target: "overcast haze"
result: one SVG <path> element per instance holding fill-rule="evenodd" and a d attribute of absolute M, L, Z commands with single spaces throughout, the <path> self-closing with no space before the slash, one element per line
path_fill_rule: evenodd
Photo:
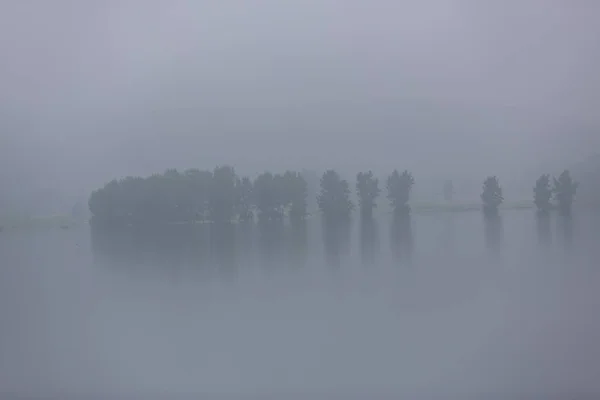
<path fill-rule="evenodd" d="M 146 175 L 170 167 L 210 167 L 227 162 L 248 173 L 269 169 L 334 167 L 353 173 L 366 167 L 382 173 L 394 168 L 410 168 L 421 183 L 430 178 L 445 179 L 447 174 L 480 180 L 479 175 L 499 174 L 505 183 L 523 174 L 581 159 L 598 147 L 600 27 L 600 5 L 594 1 L 518 1 L 496 2 L 462 1 L 251 1 L 110 1 L 88 2 L 58 1 L 7 1 L 0 3 L 0 167 L 8 204 L 25 204 L 24 199 L 44 193 L 60 199 L 82 196 L 111 178 L 132 174 Z"/>
<path fill-rule="evenodd" d="M 570 208 L 576 187 L 565 173 L 556 185 L 552 206 L 542 178 L 536 192 L 540 212 L 511 202 L 532 199 L 532 187 L 541 173 L 557 174 L 600 149 L 600 1 L 520 1 L 138 0 L 0 0 L 0 395 L 96 398 L 132 394 L 170 398 L 177 394 L 240 394 L 301 399 L 303 393 L 346 395 L 466 398 L 464 394 L 513 394 L 600 393 L 599 306 L 600 217 L 596 209 L 582 207 L 585 190 L 593 206 L 600 159 L 580 166 L 579 207 Z M 170 168 L 209 168 L 231 163 L 239 176 L 306 168 L 317 174 L 334 167 L 354 190 L 356 172 L 373 169 L 382 189 L 392 169 L 410 169 L 415 179 L 414 191 L 407 173 L 376 199 L 383 205 L 368 219 L 377 190 L 365 179 L 359 209 L 351 218 L 344 187 L 333 173 L 323 186 L 320 214 L 314 212 L 315 188 L 310 187 L 309 210 L 304 209 L 304 181 L 288 173 L 284 179 L 264 177 L 238 187 L 226 168 L 211 177 L 196 173 L 175 181 L 173 174 L 111 186 L 93 197 L 91 223 L 70 218 L 10 220 L 3 215 L 66 213 L 109 179 L 131 175 L 147 175 Z M 451 177 L 457 195 L 441 204 L 418 208 L 416 202 L 442 198 L 442 184 Z M 480 200 L 481 184 L 488 175 L 498 175 L 502 192 L 491 178 Z M 483 211 L 462 202 L 484 201 Z M 496 200 L 503 196 L 506 201 L 498 212 Z"/>

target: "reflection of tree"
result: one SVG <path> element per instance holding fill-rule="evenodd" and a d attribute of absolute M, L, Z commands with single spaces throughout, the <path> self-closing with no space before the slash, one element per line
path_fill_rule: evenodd
<path fill-rule="evenodd" d="M 307 220 L 304 219 L 295 221 L 290 225 L 290 243 L 289 247 L 290 251 L 291 265 L 302 266 L 306 265 L 308 248 L 307 229 Z"/>
<path fill-rule="evenodd" d="M 558 228 L 558 232 L 560 232 L 561 239 L 563 243 L 566 250 L 569 251 L 572 249 L 573 243 L 573 219 L 569 216 L 559 216 L 557 220 Z"/>
<path fill-rule="evenodd" d="M 155 226 L 151 229 L 139 226 L 108 226 L 104 224 L 91 224 L 91 244 L 95 261 L 102 265 L 119 267 L 123 271 L 136 272 L 143 274 L 156 270 L 174 276 L 185 270 L 201 270 L 206 260 L 206 251 L 205 246 L 209 242 L 206 237 L 206 224 L 178 224 Z"/>
<path fill-rule="evenodd" d="M 404 262 L 408 262 L 412 261 L 414 239 L 413 236 L 411 222 L 411 218 L 409 214 L 399 214 L 395 213 L 391 227 L 391 243 L 394 256 L 397 261 Z"/>
<path fill-rule="evenodd" d="M 235 279 L 236 268 L 235 249 L 235 226 L 231 223 L 225 222 L 223 223 L 215 223 L 211 224 L 210 229 L 211 255 L 219 276 L 227 280 Z"/>
<path fill-rule="evenodd" d="M 371 217 L 365 217 L 360 219 L 360 234 L 361 256 L 363 265 L 372 265 L 375 263 L 375 259 L 379 249 L 378 248 L 379 244 L 378 239 L 378 231 L 377 222 Z"/>
<path fill-rule="evenodd" d="M 132 265 L 134 261 L 135 249 L 134 247 L 132 229 L 128 227 L 123 227 L 111 229 L 102 224 L 90 223 L 91 245 L 92 251 L 95 262 L 99 264 L 111 266 L 121 262 L 126 265 Z"/>
<path fill-rule="evenodd" d="M 328 264 L 335 268 L 341 267 L 343 255 L 349 250 L 350 227 L 351 223 L 350 218 L 332 219 L 324 218 L 322 222 L 324 244 L 326 260 Z"/>
<path fill-rule="evenodd" d="M 274 219 L 272 220 L 261 218 L 258 220 L 259 236 L 258 240 L 259 244 L 259 250 L 261 254 L 262 265 L 269 270 L 281 266 L 284 241 L 284 224 L 282 220 Z"/>
<path fill-rule="evenodd" d="M 500 255 L 503 238 L 503 230 L 502 217 L 498 214 L 494 214 L 488 213 L 484 215 L 484 234 L 485 238 L 486 246 L 492 255 L 496 257 Z"/>
<path fill-rule="evenodd" d="M 236 225 L 236 253 L 241 261 L 243 260 L 244 265 L 249 265 L 253 263 L 252 259 L 254 255 L 254 238 L 256 234 L 255 223 L 252 221 L 245 221 Z"/>
<path fill-rule="evenodd" d="M 549 213 L 543 212 L 537 212 L 536 219 L 536 225 L 537 231 L 538 241 L 540 245 L 549 246 L 552 242 L 552 235 L 551 230 L 550 217 Z"/>

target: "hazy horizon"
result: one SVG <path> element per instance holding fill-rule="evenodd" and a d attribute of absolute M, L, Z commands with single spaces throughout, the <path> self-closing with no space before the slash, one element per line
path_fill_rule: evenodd
<path fill-rule="evenodd" d="M 232 164 L 241 171 L 335 168 L 353 174 L 360 170 L 386 171 L 410 168 L 420 182 L 441 181 L 447 178 L 477 180 L 496 173 L 506 185 L 542 170 L 563 168 L 590 155 L 600 147 L 598 115 L 600 82 L 593 78 L 600 62 L 600 30 L 596 23 L 600 8 L 596 2 L 528 1 L 493 4 L 470 1 L 436 2 L 434 7 L 414 2 L 375 1 L 366 5 L 359 1 L 280 2 L 269 0 L 247 3 L 176 1 L 108 1 L 96 4 L 62 0 L 50 3 L 9 1 L 0 4 L 0 88 L 0 178 L 6 203 L 22 205 L 47 195 L 59 202 L 83 195 L 114 177 L 151 174 L 169 168 L 211 168 L 218 164 Z"/>
<path fill-rule="evenodd" d="M 600 2 L 592 0 L 420 1 L 376 0 L 233 0 L 3 0 L 0 7 L 0 395 L 19 397 L 109 398 L 193 396 L 299 398 L 426 396 L 468 398 L 600 394 L 598 336 L 600 229 L 600 173 L 600 142 Z M 90 224 L 82 207 L 93 190 L 116 178 L 151 175 L 169 169 L 211 169 L 230 164 L 239 177 L 264 172 L 337 170 L 326 177 L 317 203 L 315 179 L 289 174 L 278 180 L 267 174 L 254 182 L 238 180 L 229 167 L 214 174 L 175 174 L 111 185 L 91 197 Z M 371 169 L 380 181 L 360 178 L 360 206 L 354 211 L 356 173 Z M 445 198 L 449 203 L 419 213 L 417 203 Z M 58 213 L 80 218 L 22 219 Z M 562 176 L 559 181 L 536 179 L 543 173 Z M 483 207 L 465 207 L 451 202 L 476 202 Z M 407 173 L 385 181 L 394 168 Z M 529 207 L 510 203 L 534 199 L 538 200 Z M 454 194 L 442 187 L 452 179 Z"/>

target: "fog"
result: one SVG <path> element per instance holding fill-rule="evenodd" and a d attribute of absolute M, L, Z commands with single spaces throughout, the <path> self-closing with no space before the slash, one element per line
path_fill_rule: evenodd
<path fill-rule="evenodd" d="M 424 199 L 449 178 L 476 203 L 485 177 L 498 174 L 508 199 L 531 199 L 531 187 L 540 173 L 558 173 L 599 149 L 600 3 L 593 1 L 382 1 L 198 1 L 112 0 L 100 1 L 0 1 L 0 215 L 65 213 L 110 179 L 193 167 L 207 169 L 227 163 L 248 176 L 265 171 L 336 169 L 353 184 L 356 172 L 371 169 L 381 178 L 396 168 L 411 170 L 416 179 L 415 196 Z M 301 397 L 336 396 L 507 396 L 599 393 L 600 354 L 596 351 L 599 274 L 595 270 L 600 221 L 594 211 L 576 210 L 571 221 L 553 215 L 548 226 L 536 226 L 534 210 L 502 210 L 495 227 L 482 222 L 481 213 L 414 215 L 405 232 L 395 232 L 387 214 L 377 214 L 375 228 L 367 231 L 355 217 L 345 245 L 328 242 L 317 217 L 309 220 L 305 241 L 288 232 L 269 238 L 237 231 L 233 239 L 214 244 L 210 229 L 198 224 L 198 232 L 97 232 L 87 225 L 31 230 L 0 226 L 0 393 L 49 397 L 168 397 L 188 395 Z"/>
<path fill-rule="evenodd" d="M 8 1 L 0 5 L 0 88 L 0 167 L 7 206 L 32 213 L 59 212 L 115 176 L 147 175 L 167 168 L 210 167 L 227 162 L 244 171 L 284 168 L 336 168 L 353 172 L 366 168 L 386 172 L 394 168 L 411 168 L 425 182 L 453 177 L 479 180 L 481 172 L 503 176 L 505 185 L 548 168 L 558 168 L 586 157 L 598 142 L 598 79 L 599 29 L 595 22 L 600 8 L 594 1 L 582 1 L 574 5 L 560 1 L 505 2 L 495 5 L 473 1 L 438 2 L 434 6 L 412 2 L 378 1 L 368 5 L 354 1 L 283 2 L 263 0 L 249 4 L 187 1 L 109 1 L 93 5 L 65 0 L 49 3 Z M 30 199 L 45 197 L 51 205 Z"/>

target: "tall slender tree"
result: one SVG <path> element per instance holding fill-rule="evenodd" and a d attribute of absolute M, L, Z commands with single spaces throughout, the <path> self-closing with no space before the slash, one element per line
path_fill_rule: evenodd
<path fill-rule="evenodd" d="M 243 177 L 240 179 L 238 178 L 236 182 L 236 189 L 237 207 L 239 219 L 242 222 L 246 222 L 254 220 L 253 205 L 253 186 L 251 180 L 247 177 Z"/>
<path fill-rule="evenodd" d="M 348 219 L 355 206 L 350 199 L 350 189 L 347 181 L 342 179 L 336 171 L 332 170 L 327 170 L 323 175 L 320 182 L 321 189 L 317 199 L 318 206 L 327 221 L 340 221 Z"/>
<path fill-rule="evenodd" d="M 236 201 L 236 185 L 237 177 L 233 167 L 225 165 L 216 167 L 213 172 L 209 197 L 209 209 L 211 220 L 216 223 L 224 223 L 231 222 L 234 216 Z"/>
<path fill-rule="evenodd" d="M 550 174 L 543 174 L 537 179 L 534 189 L 533 187 L 534 198 L 534 202 L 540 215 L 546 215 L 550 212 L 551 206 L 552 190 L 550 186 Z"/>
<path fill-rule="evenodd" d="M 285 201 L 283 197 L 283 181 L 281 175 L 274 175 L 270 172 L 266 172 L 256 177 L 254 184 L 254 196 L 259 219 L 262 221 L 273 220 L 282 220 L 284 215 Z"/>
<path fill-rule="evenodd" d="M 554 177 L 554 189 L 553 187 L 554 196 L 558 204 L 558 208 L 561 215 L 567 216 L 571 214 L 572 205 L 578 186 L 578 182 L 574 181 L 571 176 L 569 170 L 564 170 L 560 175 L 558 179 Z"/>
<path fill-rule="evenodd" d="M 489 176 L 484 182 L 483 187 L 483 191 L 481 197 L 483 204 L 483 208 L 484 214 L 488 216 L 493 216 L 498 214 L 498 208 L 504 199 L 502 193 L 502 189 L 496 176 Z"/>
<path fill-rule="evenodd" d="M 378 179 L 373 176 L 372 170 L 367 172 L 358 172 L 356 179 L 356 189 L 358 197 L 358 200 L 361 217 L 366 218 L 372 218 L 373 210 L 377 206 L 376 201 L 381 191 Z"/>
<path fill-rule="evenodd" d="M 408 204 L 410 197 L 410 193 L 415 182 L 411 173 L 406 170 L 400 175 L 397 170 L 394 170 L 391 175 L 387 179 L 386 187 L 388 192 L 387 196 L 391 203 L 395 214 L 410 214 L 410 208 Z"/>
<path fill-rule="evenodd" d="M 307 197 L 308 185 L 301 173 L 290 171 L 286 171 L 283 177 L 285 187 L 284 192 L 285 202 L 289 209 L 290 221 L 295 222 L 301 220 L 307 215 Z"/>

